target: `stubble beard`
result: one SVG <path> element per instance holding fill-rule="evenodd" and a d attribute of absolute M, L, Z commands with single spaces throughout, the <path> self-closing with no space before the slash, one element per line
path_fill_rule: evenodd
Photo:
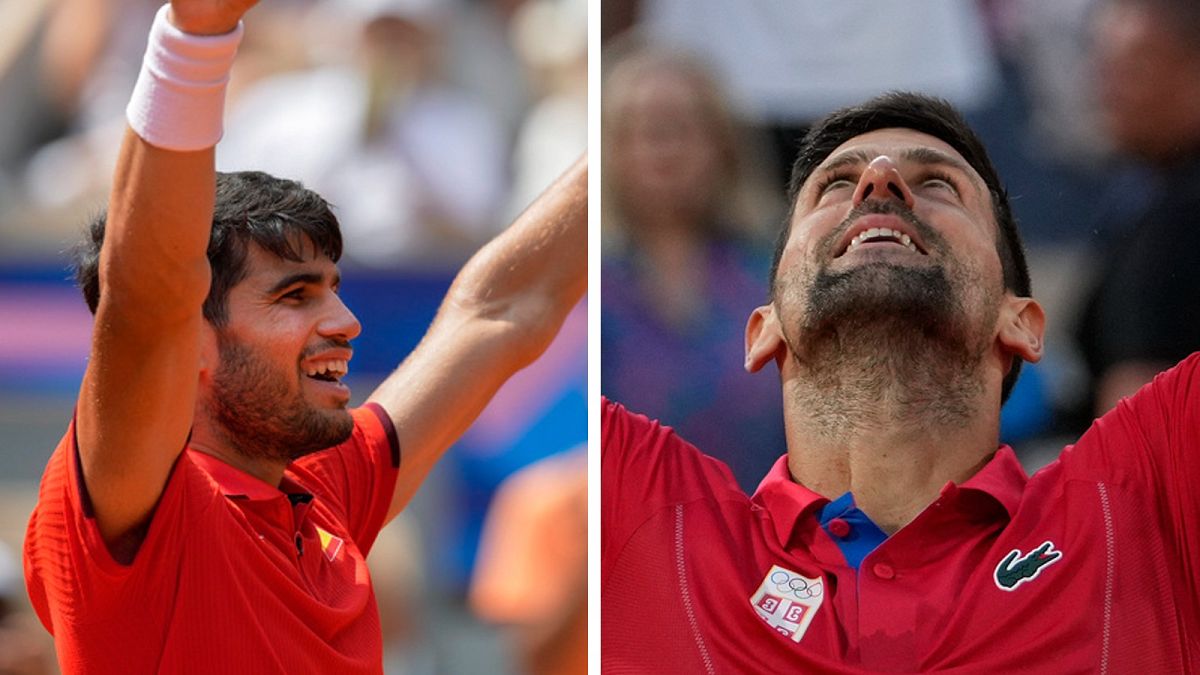
<path fill-rule="evenodd" d="M 296 374 L 283 372 L 242 344 L 222 337 L 219 341 L 220 363 L 214 375 L 209 409 L 225 439 L 239 454 L 249 458 L 289 462 L 312 453 L 338 445 L 350 437 L 353 430 L 353 421 L 348 411 L 343 408 L 324 410 L 316 408 L 305 400 L 299 388 L 289 391 L 286 377 L 299 377 L 297 368 Z"/>
<path fill-rule="evenodd" d="M 977 276 L 955 264 L 950 271 L 940 265 L 912 267 L 877 260 L 843 271 L 831 271 L 823 265 L 803 287 L 796 297 L 781 297 L 784 305 L 795 303 L 804 308 L 800 317 L 784 324 L 784 334 L 801 374 L 787 393 L 811 420 L 814 432 L 832 438 L 877 426 L 904 427 L 919 430 L 933 425 L 964 428 L 975 415 L 984 389 L 979 369 L 988 346 L 986 322 L 994 322 L 999 303 L 983 300 L 983 311 L 974 318 L 965 308 L 968 287 L 981 283 Z"/>

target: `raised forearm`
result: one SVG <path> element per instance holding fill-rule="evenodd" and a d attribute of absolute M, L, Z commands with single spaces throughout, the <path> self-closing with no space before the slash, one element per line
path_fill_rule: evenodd
<path fill-rule="evenodd" d="M 565 173 L 504 232 L 478 252 L 459 273 L 448 295 L 445 309 L 463 309 L 489 319 L 518 321 L 531 331 L 549 331 L 551 337 L 564 316 L 578 301 L 587 287 L 587 164 L 584 156 Z"/>
<path fill-rule="evenodd" d="M 586 287 L 587 160 L 581 159 L 539 198 L 510 228 L 478 252 L 459 273 L 424 339 L 399 368 L 370 397 L 384 406 L 394 421 L 405 454 L 390 515 L 402 509 L 442 453 L 468 428 L 501 386 L 514 373 L 538 357 L 551 342 L 571 308 L 578 302 Z"/>

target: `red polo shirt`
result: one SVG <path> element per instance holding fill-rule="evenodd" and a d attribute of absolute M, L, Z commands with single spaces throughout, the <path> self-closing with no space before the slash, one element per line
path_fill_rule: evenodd
<path fill-rule="evenodd" d="M 355 426 L 351 438 L 340 445 L 291 463 L 277 488 L 196 450 L 184 450 L 174 467 L 134 562 L 126 567 L 110 557 L 93 519 L 84 510 L 73 422 L 48 464 L 25 540 L 25 572 L 32 603 L 44 625 L 54 634 L 60 665 L 66 673 L 381 673 L 382 643 L 376 604 L 364 558 L 384 522 L 396 480 L 398 452 L 390 419 L 380 407 L 372 405 L 352 411 Z"/>
<path fill-rule="evenodd" d="M 603 412 L 602 509 L 602 670 L 606 673 L 851 673 L 876 672 L 1033 673 L 1195 673 L 1200 659 L 1200 446 L 1200 355 L 1193 355 L 1100 419 L 1055 462 L 1028 478 L 1009 447 L 1002 447 L 982 470 L 961 485 L 950 484 L 919 516 L 866 556 L 857 572 L 847 564 L 832 534 L 821 526 L 816 515 L 828 500 L 792 481 L 781 458 L 751 498 L 742 493 L 726 467 L 675 436 L 672 431 L 605 400 Z"/>

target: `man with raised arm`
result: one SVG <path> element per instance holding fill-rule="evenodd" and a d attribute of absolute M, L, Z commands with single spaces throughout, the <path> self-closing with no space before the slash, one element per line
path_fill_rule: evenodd
<path fill-rule="evenodd" d="M 981 142 L 949 104 L 916 94 L 890 94 L 830 114 L 807 133 L 794 166 L 790 190 L 791 212 L 778 240 L 768 302 L 749 316 L 744 366 L 752 372 L 774 364 L 782 385 L 787 448 L 751 497 L 741 491 L 727 468 L 663 426 L 606 401 L 602 418 L 602 666 L 605 673 L 1193 673 L 1200 658 L 1200 355 L 1192 355 L 1102 418 L 1056 461 L 1029 478 L 999 435 L 999 414 L 1022 361 L 1037 361 L 1043 350 L 1044 313 L 1031 295 L 1029 275 L 1007 196 Z"/>
<path fill-rule="evenodd" d="M 348 410 L 349 390 L 343 383 L 360 325 L 338 296 L 341 234 L 325 200 L 296 183 L 257 173 L 215 174 L 213 147 L 220 136 L 224 86 L 241 32 L 240 19 L 255 0 L 173 0 L 156 17 L 142 74 L 134 93 L 107 213 L 95 222 L 79 258 L 78 279 L 96 319 L 91 352 L 73 421 L 49 461 L 25 542 L 26 577 L 33 606 L 55 638 L 61 668 L 68 673 L 380 673 L 381 634 L 365 558 L 380 528 L 407 503 L 440 455 L 468 426 L 506 379 L 541 354 L 586 286 L 586 166 L 582 159 L 510 227 L 473 257 L 459 273 L 422 343 L 359 409 Z"/>

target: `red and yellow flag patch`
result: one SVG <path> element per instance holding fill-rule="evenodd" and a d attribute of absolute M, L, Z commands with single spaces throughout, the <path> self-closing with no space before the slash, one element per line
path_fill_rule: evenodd
<path fill-rule="evenodd" d="M 342 539 L 326 531 L 317 525 L 316 530 L 318 534 L 322 550 L 326 558 L 330 561 L 334 561 L 341 550 L 344 543 Z"/>

